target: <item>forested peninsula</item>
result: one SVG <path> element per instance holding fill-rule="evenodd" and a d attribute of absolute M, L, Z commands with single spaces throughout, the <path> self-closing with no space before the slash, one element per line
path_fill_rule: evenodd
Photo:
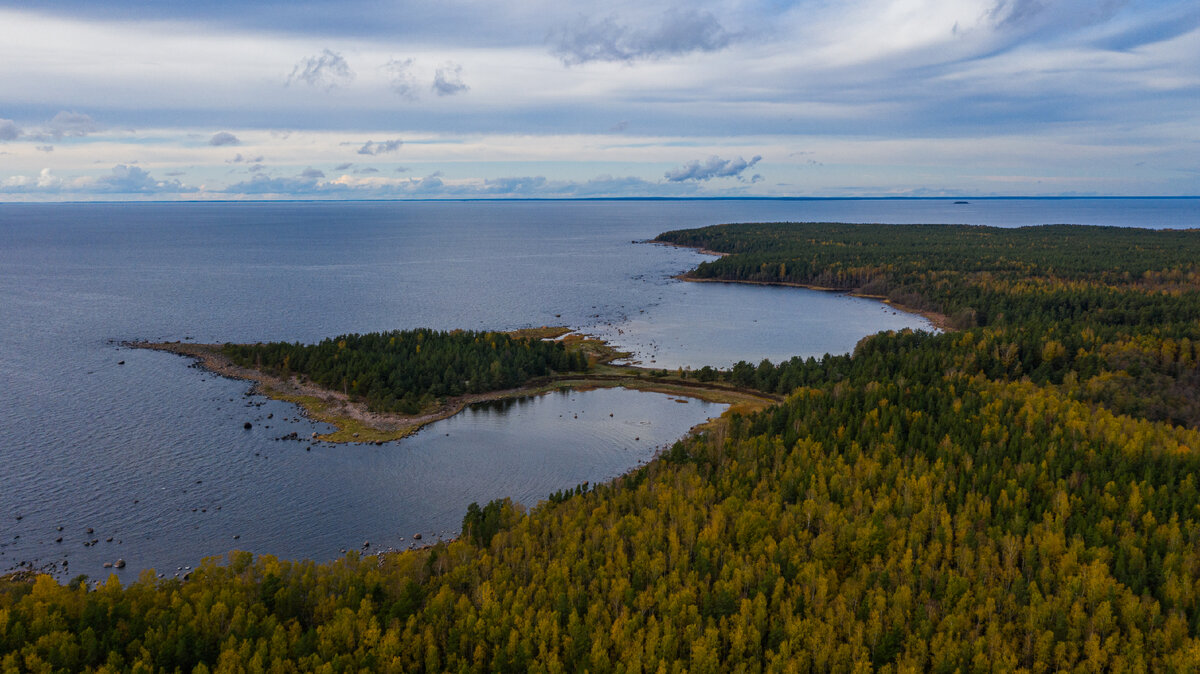
<path fill-rule="evenodd" d="M 418 329 L 342 335 L 311 344 L 279 342 L 244 344 L 201 344 L 189 342 L 127 342 L 129 346 L 165 351 L 197 359 L 207 369 L 223 376 L 253 381 L 257 392 L 298 405 L 309 418 L 334 425 L 337 430 L 313 438 L 331 442 L 387 442 L 405 437 L 430 423 L 453 416 L 471 404 L 538 394 L 554 389 L 582 389 L 614 386 L 686 396 L 733 405 L 737 411 L 753 411 L 780 400 L 779 395 L 719 380 L 711 367 L 694 374 L 611 364 L 625 355 L 600 340 L 573 333 L 565 327 L 540 327 L 504 332 Z"/>
<path fill-rule="evenodd" d="M 315 564 L 240 553 L 207 562 L 188 580 L 158 580 L 150 572 L 126 588 L 113 576 L 98 590 L 81 581 L 62 586 L 49 577 L 11 579 L 0 587 L 0 663 L 6 669 L 163 669 L 167 670 L 590 671 L 1191 671 L 1200 666 L 1200 417 L 1196 402 L 1200 353 L 1200 232 L 1061 226 L 1020 228 L 779 223 L 724 226 L 665 233 L 660 240 L 727 254 L 690 272 L 697 279 L 804 284 L 870 294 L 949 316 L 951 331 L 884 333 L 862 340 L 852 355 L 740 365 L 713 378 L 787 394 L 784 402 L 683 439 L 657 460 L 611 483 L 562 495 L 529 510 L 505 501 L 470 511 L 461 539 L 417 551 Z"/>

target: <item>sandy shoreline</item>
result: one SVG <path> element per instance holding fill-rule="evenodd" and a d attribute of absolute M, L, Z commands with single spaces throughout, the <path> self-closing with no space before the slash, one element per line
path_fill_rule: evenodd
<path fill-rule="evenodd" d="M 954 332 L 946 315 L 936 312 L 918 309 L 894 302 L 883 296 L 808 284 L 780 281 L 772 282 L 729 279 L 703 278 L 692 277 L 689 271 L 673 277 L 680 280 L 692 282 L 730 283 L 754 285 L 794 287 L 820 291 L 845 293 L 851 296 L 877 300 L 904 312 L 919 315 L 927 319 L 936 328 L 945 332 Z M 645 242 L 666 246 L 689 249 L 704 254 L 719 257 L 724 257 L 732 254 L 689 245 L 650 239 Z"/>
<path fill-rule="evenodd" d="M 950 325 L 948 316 L 932 311 L 917 309 L 891 301 L 884 296 L 862 293 L 854 291 L 794 282 L 776 281 L 771 282 L 747 280 L 708 278 L 698 278 L 690 276 L 690 271 L 673 277 L 682 281 L 701 283 L 722 283 L 767 286 L 779 286 L 800 288 L 825 292 L 842 293 L 855 297 L 876 300 L 907 313 L 919 315 L 927 319 L 936 328 L 945 332 L 955 331 Z"/>

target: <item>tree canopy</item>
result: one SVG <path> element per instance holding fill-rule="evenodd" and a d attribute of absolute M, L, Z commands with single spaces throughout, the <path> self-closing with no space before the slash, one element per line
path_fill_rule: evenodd
<path fill-rule="evenodd" d="M 436 400 L 450 396 L 514 388 L 553 373 L 586 370 L 589 362 L 581 351 L 568 351 L 561 342 L 514 336 L 502 332 L 442 331 L 420 329 L 337 336 L 312 345 L 280 342 L 249 344 L 226 344 L 221 351 L 237 364 L 284 376 L 301 375 L 323 387 L 365 400 L 370 411 L 416 413 Z"/>

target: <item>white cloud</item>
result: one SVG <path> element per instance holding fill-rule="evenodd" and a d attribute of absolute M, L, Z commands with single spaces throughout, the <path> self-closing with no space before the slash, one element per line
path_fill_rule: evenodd
<path fill-rule="evenodd" d="M 37 176 L 33 177 L 21 176 L 11 176 L 0 183 L 0 192 L 9 193 L 49 193 L 58 192 L 63 185 L 63 181 L 52 174 L 50 168 L 43 168 Z"/>
<path fill-rule="evenodd" d="M 139 167 L 120 164 L 113 167 L 110 173 L 76 180 L 73 186 L 81 188 L 86 192 L 128 194 L 179 193 L 191 190 L 186 188 L 177 180 L 156 180 L 146 170 Z"/>

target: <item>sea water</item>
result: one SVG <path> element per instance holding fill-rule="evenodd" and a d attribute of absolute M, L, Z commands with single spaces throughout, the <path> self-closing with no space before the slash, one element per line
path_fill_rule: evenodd
<path fill-rule="evenodd" d="M 1182 227 L 1200 225 L 1196 200 L 987 200 L 955 205 L 951 200 L 851 201 L 675 201 L 93 204 L 0 206 L 0 571 L 27 562 L 65 576 L 105 577 L 104 562 L 126 559 L 125 578 L 152 567 L 169 576 L 236 547 L 291 558 L 331 559 L 347 549 L 402 547 L 455 534 L 467 503 L 509 497 L 530 507 L 556 490 L 612 478 L 639 465 L 724 406 L 624 390 L 555 393 L 504 406 L 473 409 L 387 445 L 333 445 L 277 439 L 327 430 L 290 405 L 249 394 L 247 383 L 215 377 L 175 355 L 121 348 L 123 340 L 313 341 L 343 333 L 418 327 L 497 329 L 559 324 L 606 337 L 654 367 L 696 367 L 850 351 L 858 340 L 881 329 L 928 328 L 926 321 L 868 300 L 798 289 L 683 283 L 673 278 L 708 257 L 690 250 L 642 243 L 664 230 L 740 221 L 964 222 L 1010 226 L 1056 222 Z"/>

